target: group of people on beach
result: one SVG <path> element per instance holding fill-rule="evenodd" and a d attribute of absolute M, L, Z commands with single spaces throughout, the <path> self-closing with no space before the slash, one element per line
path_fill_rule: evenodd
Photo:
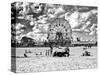
<path fill-rule="evenodd" d="M 69 47 L 64 47 L 58 46 L 56 47 L 50 47 L 50 49 L 47 49 L 45 52 L 45 56 L 59 57 L 68 57 L 72 54 L 70 54 L 70 50 Z M 89 52 L 87 47 L 83 47 L 82 56 L 91 56 L 91 53 Z M 28 57 L 27 54 L 28 53 L 32 53 L 32 51 L 29 51 L 25 50 L 24 57 Z M 41 52 L 36 55 L 42 55 L 44 53 Z"/>

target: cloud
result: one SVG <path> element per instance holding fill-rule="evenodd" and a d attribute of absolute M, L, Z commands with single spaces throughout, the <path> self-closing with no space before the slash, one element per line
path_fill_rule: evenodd
<path fill-rule="evenodd" d="M 16 35 L 16 40 L 19 41 L 23 38 L 22 37 L 26 36 L 23 34 L 19 34 L 21 35 Z"/>
<path fill-rule="evenodd" d="M 48 25 L 46 24 L 38 24 L 38 28 L 37 26 L 33 27 L 31 32 L 28 32 L 25 36 L 29 37 L 35 40 L 36 41 L 43 41 L 41 42 L 46 41 L 47 41 L 47 34 L 46 33 L 48 29 Z"/>
<path fill-rule="evenodd" d="M 57 8 L 52 8 L 48 9 L 48 16 L 51 18 L 55 18 L 64 17 L 64 15 L 66 11 L 64 10 L 62 6 L 61 6 Z"/>
<path fill-rule="evenodd" d="M 35 40 L 36 41 L 41 41 L 39 42 L 47 41 L 47 34 L 41 34 L 37 33 L 37 34 L 33 32 L 30 32 L 25 35 L 25 36 L 29 37 Z"/>
<path fill-rule="evenodd" d="M 90 19 L 94 19 L 91 17 L 95 17 L 92 15 L 95 15 L 97 12 L 97 10 L 93 10 L 86 12 L 82 12 L 74 11 L 73 13 L 67 12 L 65 15 L 65 19 L 68 20 L 70 25 L 71 25 L 72 31 L 81 31 L 86 32 L 86 35 L 88 31 L 89 35 L 93 35 L 97 32 L 94 32 L 95 28 L 96 28 L 97 24 L 93 23 L 92 20 L 88 20 Z"/>
<path fill-rule="evenodd" d="M 75 12 L 71 14 L 68 12 L 66 13 L 65 14 L 65 19 L 69 21 L 69 23 L 71 26 L 71 28 L 74 28 L 78 26 L 78 22 L 79 12 Z M 70 14 L 70 15 L 69 16 L 69 14 Z"/>
<path fill-rule="evenodd" d="M 64 14 L 66 11 L 61 7 L 57 8 L 59 9 L 55 9 L 55 15 L 59 16 L 60 15 Z"/>
<path fill-rule="evenodd" d="M 98 24 L 93 24 L 90 28 L 91 31 L 94 31 L 97 25 Z"/>
<path fill-rule="evenodd" d="M 16 26 L 16 30 L 19 30 L 25 26 L 19 23 L 17 23 Z"/>
<path fill-rule="evenodd" d="M 88 34 L 91 35 L 95 35 L 96 33 L 96 31 L 92 31 Z"/>

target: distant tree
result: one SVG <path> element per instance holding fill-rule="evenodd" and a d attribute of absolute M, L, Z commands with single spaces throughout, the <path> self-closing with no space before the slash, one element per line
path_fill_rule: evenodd
<path fill-rule="evenodd" d="M 22 45 L 26 47 L 30 47 L 34 46 L 35 42 L 34 43 L 34 39 L 24 36 L 23 38 L 22 36 L 21 43 L 24 44 Z"/>

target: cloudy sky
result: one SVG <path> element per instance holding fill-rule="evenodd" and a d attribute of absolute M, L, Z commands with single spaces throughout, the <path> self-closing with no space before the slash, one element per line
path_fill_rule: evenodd
<path fill-rule="evenodd" d="M 20 40 L 23 36 L 31 37 L 32 38 L 36 40 L 42 41 L 47 40 L 47 35 L 46 33 L 48 32 L 48 28 L 51 22 L 56 18 L 63 18 L 68 21 L 72 29 L 72 36 L 75 37 L 79 37 L 84 40 L 85 39 L 91 39 L 89 38 L 94 39 L 96 37 L 97 37 L 97 7 L 88 6 L 84 6 L 62 5 L 52 4 L 36 3 L 25 3 L 17 2 L 16 4 L 16 8 L 19 9 L 19 8 L 23 8 L 24 9 L 20 11 L 19 10 L 18 15 L 16 19 L 16 26 L 15 24 L 16 32 L 16 39 Z M 83 37 L 86 36 L 87 38 Z M 94 37 L 94 38 L 90 38 L 93 37 Z"/>

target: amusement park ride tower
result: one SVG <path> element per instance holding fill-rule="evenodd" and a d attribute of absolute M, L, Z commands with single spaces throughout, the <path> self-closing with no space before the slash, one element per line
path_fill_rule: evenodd
<path fill-rule="evenodd" d="M 71 44 L 71 39 L 72 35 L 71 37 L 72 33 L 72 30 L 70 25 L 68 21 L 62 18 L 57 18 L 53 20 L 53 21 L 49 26 L 49 28 L 48 39 L 51 44 L 52 45 L 57 46 L 55 45 L 64 46 L 70 46 Z"/>

